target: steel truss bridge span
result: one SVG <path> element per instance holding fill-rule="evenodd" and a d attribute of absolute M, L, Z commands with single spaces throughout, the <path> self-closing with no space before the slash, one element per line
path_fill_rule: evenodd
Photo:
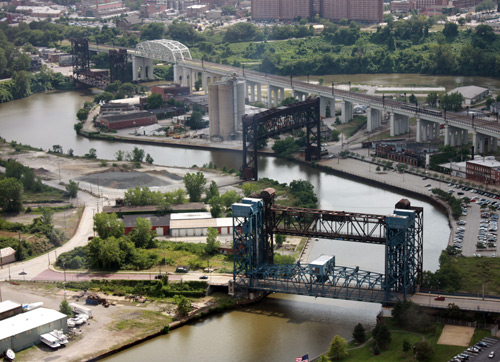
<path fill-rule="evenodd" d="M 274 136 L 289 132 L 295 129 L 306 128 L 306 141 L 305 158 L 307 162 L 315 159 L 320 160 L 321 145 L 319 141 L 321 139 L 320 132 L 320 98 L 310 98 L 305 101 L 291 104 L 290 105 L 271 109 L 254 115 L 244 115 L 242 120 L 243 140 L 243 151 L 242 178 L 257 180 L 258 176 L 258 147 L 260 142 Z"/>
<path fill-rule="evenodd" d="M 421 278 L 423 217 L 423 209 L 411 206 L 408 200 L 401 200 L 392 214 L 386 215 L 377 215 L 274 206 L 274 189 L 267 189 L 260 194 L 261 198 L 244 198 L 242 202 L 233 205 L 233 247 L 234 271 L 230 291 L 236 295 L 244 295 L 251 291 L 263 291 L 357 300 L 371 302 L 391 303 L 406 298 L 408 294 L 414 293 Z M 385 273 L 380 273 L 338 265 L 335 256 L 323 255 L 308 264 L 273 264 L 273 237 L 274 233 L 331 239 L 380 244 L 385 246 Z"/>
<path fill-rule="evenodd" d="M 386 229 L 385 216 L 378 215 L 321 210 L 275 206 L 271 206 L 271 211 L 274 225 L 273 232 L 277 234 L 303 236 L 320 238 L 337 239 L 379 244 L 385 244 L 386 240 Z"/>

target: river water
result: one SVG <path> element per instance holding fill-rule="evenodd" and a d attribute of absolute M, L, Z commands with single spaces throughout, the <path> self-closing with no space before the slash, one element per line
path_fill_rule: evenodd
<path fill-rule="evenodd" d="M 203 361 L 208 360 L 229 361 L 289 361 L 306 353 L 316 356 L 327 349 L 335 333 L 349 339 L 354 325 L 360 322 L 368 326 L 373 325 L 381 305 L 375 304 L 331 300 L 291 295 L 273 295 L 257 305 L 208 318 L 136 347 L 109 359 L 113 361 L 135 361 L 143 359 L 150 361 L 163 361 L 167 359 L 178 361 Z M 135 145 L 87 139 L 76 135 L 73 126 L 76 121 L 75 114 L 84 102 L 92 97 L 91 92 L 72 92 L 37 94 L 28 98 L 0 105 L 0 136 L 9 141 L 14 141 L 48 150 L 57 144 L 62 146 L 65 153 L 71 147 L 76 155 L 83 155 L 91 148 L 96 148 L 98 158 L 113 159 L 117 150 L 131 151 Z M 396 202 L 406 196 L 319 172 L 315 169 L 270 157 L 262 157 L 259 161 L 259 175 L 288 183 L 296 179 L 308 180 L 313 184 L 323 209 L 385 214 L 392 212 Z M 375 245 L 364 245 L 339 241 L 322 240 L 315 245 L 311 253 L 311 258 L 324 254 L 335 255 L 338 265 L 359 266 L 363 269 L 383 272 L 384 247 Z M 200 165 L 211 161 L 217 165 L 238 169 L 242 159 L 239 153 L 219 151 L 204 151 L 158 146 L 141 146 L 146 153 L 150 153 L 157 164 L 189 167 L 194 164 Z M 431 205 L 422 201 L 409 198 L 413 205 L 424 206 L 424 270 L 437 270 L 439 253 L 446 247 L 449 235 L 446 217 Z"/>

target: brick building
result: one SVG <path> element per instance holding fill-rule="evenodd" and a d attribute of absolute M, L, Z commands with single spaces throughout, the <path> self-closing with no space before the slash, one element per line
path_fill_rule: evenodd
<path fill-rule="evenodd" d="M 130 112 L 122 113 L 110 115 L 102 115 L 98 121 L 101 126 L 105 127 L 109 130 L 110 129 L 116 130 L 126 128 L 136 127 L 154 124 L 157 123 L 156 115 L 146 111 L 134 111 Z"/>
<path fill-rule="evenodd" d="M 337 21 L 345 19 L 363 22 L 376 23 L 383 21 L 383 13 L 384 5 L 383 0 L 280 0 L 252 0 L 251 7 L 252 18 L 260 20 L 292 20 L 298 17 L 309 18 L 319 13 L 320 17 L 331 20 Z"/>
<path fill-rule="evenodd" d="M 466 179 L 487 184 L 500 184 L 500 163 L 492 156 L 486 157 L 476 156 L 474 160 L 466 161 Z"/>
<path fill-rule="evenodd" d="M 164 101 L 166 101 L 173 97 L 185 96 L 190 94 L 190 88 L 187 86 L 182 86 L 178 84 L 173 84 L 175 85 L 165 85 L 153 86 L 151 91 L 153 92 L 151 93 L 156 93 L 161 94 Z"/>

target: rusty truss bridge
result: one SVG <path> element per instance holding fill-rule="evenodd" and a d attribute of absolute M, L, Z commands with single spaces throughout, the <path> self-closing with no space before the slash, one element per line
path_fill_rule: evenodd
<path fill-rule="evenodd" d="M 295 129 L 306 128 L 306 135 L 305 158 L 308 161 L 320 159 L 321 146 L 320 141 L 320 97 L 315 98 L 310 98 L 305 101 L 291 104 L 286 106 L 275 108 L 253 115 L 245 115 L 242 120 L 243 140 L 243 151 L 242 178 L 249 180 L 257 180 L 258 176 L 258 152 L 259 144 L 267 139 L 277 135 L 289 132 Z"/>
<path fill-rule="evenodd" d="M 417 285 L 421 283 L 423 255 L 423 208 L 411 206 L 408 200 L 404 199 L 397 203 L 394 212 L 389 215 L 378 215 L 286 207 L 274 205 L 275 190 L 267 189 L 262 192 L 233 205 L 233 239 L 234 267 L 231 291 L 235 295 L 244 295 L 252 291 L 264 291 L 371 302 L 388 303 L 406 299 L 409 294 L 415 293 Z M 385 245 L 385 274 L 349 267 L 337 265 L 334 256 L 323 255 L 318 259 L 307 264 L 273 264 L 273 234 L 282 234 Z"/>

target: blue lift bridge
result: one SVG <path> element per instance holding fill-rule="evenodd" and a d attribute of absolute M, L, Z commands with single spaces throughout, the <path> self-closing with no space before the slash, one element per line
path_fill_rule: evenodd
<path fill-rule="evenodd" d="M 422 253 L 423 211 L 422 207 L 412 207 L 408 200 L 404 199 L 397 203 L 394 212 L 389 215 L 377 215 L 274 206 L 274 189 L 266 189 L 262 193 L 246 198 L 232 206 L 233 220 L 233 245 L 234 269 L 230 292 L 237 296 L 246 296 L 253 291 L 274 292 L 389 304 L 406 299 L 408 295 L 415 293 L 422 276 Z M 338 265 L 333 255 L 323 255 L 317 259 L 306 264 L 273 264 L 273 234 L 279 234 L 326 238 L 385 245 L 385 273 L 380 273 Z"/>

